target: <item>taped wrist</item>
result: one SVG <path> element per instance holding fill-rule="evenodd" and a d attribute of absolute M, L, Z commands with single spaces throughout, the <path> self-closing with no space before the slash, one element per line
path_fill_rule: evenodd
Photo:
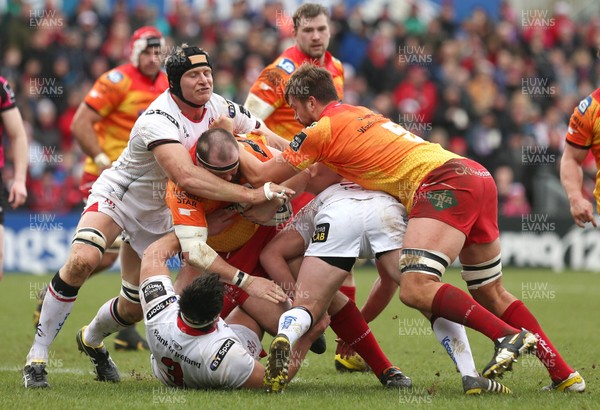
<path fill-rule="evenodd" d="M 239 270 L 238 269 L 236 273 L 231 280 L 227 281 L 227 283 L 234 285 L 242 289 L 247 285 L 247 282 L 250 276 L 244 272 Z"/>
<path fill-rule="evenodd" d="M 273 192 L 271 189 L 272 182 L 266 182 L 263 186 L 263 188 L 264 194 L 267 200 L 271 200 L 275 198 L 285 199 L 287 198 L 284 192 Z"/>
<path fill-rule="evenodd" d="M 103 152 L 94 157 L 94 163 L 99 167 L 107 167 L 111 166 L 111 162 L 109 157 Z"/>
<path fill-rule="evenodd" d="M 188 260 L 191 265 L 205 271 L 209 268 L 216 259 L 218 255 L 212 248 L 202 241 L 196 241 L 193 245 L 189 251 L 189 256 Z"/>

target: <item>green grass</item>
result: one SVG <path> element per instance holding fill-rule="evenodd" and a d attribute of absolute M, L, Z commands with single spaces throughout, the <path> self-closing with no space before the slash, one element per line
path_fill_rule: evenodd
<path fill-rule="evenodd" d="M 77 330 L 89 322 L 103 302 L 118 292 L 120 281 L 116 274 L 105 274 L 94 277 L 83 287 L 72 313 L 51 347 L 49 373 L 50 390 L 27 391 L 22 387 L 21 370 L 33 337 L 32 315 L 35 292 L 51 278 L 7 273 L 0 285 L 1 310 L 0 325 L 4 335 L 0 340 L 0 409 L 43 408 L 75 409 L 80 408 L 217 408 L 221 409 L 258 408 L 297 409 L 301 408 L 336 409 L 411 407 L 450 409 L 488 408 L 495 409 L 540 408 L 581 409 L 600 408 L 600 397 L 598 393 L 600 349 L 599 345 L 600 275 L 578 272 L 552 273 L 546 270 L 527 270 L 505 269 L 504 280 L 507 288 L 518 297 L 523 297 L 565 359 L 585 377 L 589 389 L 583 394 L 565 394 L 541 392 L 540 388 L 549 382 L 546 370 L 531 356 L 523 357 L 503 380 L 515 393 L 511 396 L 465 397 L 455 368 L 425 322 L 418 313 L 404 306 L 396 299 L 371 326 L 385 353 L 412 378 L 415 386 L 411 391 L 385 390 L 372 374 L 337 374 L 333 367 L 334 336 L 329 329 L 327 335 L 329 351 L 321 356 L 309 354 L 302 370 L 283 395 L 267 395 L 259 391 L 179 391 L 165 388 L 152 377 L 147 352 L 112 353 L 124 379 L 118 385 L 94 382 L 89 360 L 77 351 L 75 337 Z M 492 344 L 487 338 L 469 330 L 469 335 L 477 366 L 481 369 L 492 356 Z M 361 268 L 356 273 L 359 306 L 363 303 L 375 275 L 373 269 Z M 457 271 L 446 274 L 446 280 L 465 289 Z M 106 345 L 112 350 L 112 336 Z"/>

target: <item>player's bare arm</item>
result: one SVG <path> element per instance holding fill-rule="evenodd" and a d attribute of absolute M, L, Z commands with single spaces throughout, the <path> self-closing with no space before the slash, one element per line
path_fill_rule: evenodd
<path fill-rule="evenodd" d="M 258 205 L 250 207 L 244 210 L 244 217 L 254 223 L 263 224 L 272 219 L 278 210 L 285 202 L 281 199 L 278 201 L 271 201 Z M 286 187 L 292 190 L 298 194 L 305 191 L 307 185 L 311 177 L 309 170 L 305 170 L 300 173 L 295 175 L 291 178 L 283 182 L 281 185 Z M 290 200 L 291 196 L 287 199 Z"/>
<path fill-rule="evenodd" d="M 342 181 L 343 177 L 338 174 L 326 166 L 320 163 L 315 163 L 309 167 L 311 177 L 305 190 L 316 195 L 317 195 L 325 189 L 330 186 L 334 184 Z"/>
<path fill-rule="evenodd" d="M 361 309 L 361 312 L 366 322 L 369 323 L 375 319 L 388 305 L 394 296 L 398 288 L 398 286 L 390 275 L 382 275 L 379 269 L 379 275 L 375 281 L 364 305 Z M 399 261 L 400 255 L 400 249 L 392 251 L 394 253 Z"/>
<path fill-rule="evenodd" d="M 202 272 L 208 271 L 218 273 L 222 281 L 238 286 L 246 291 L 249 295 L 261 298 L 274 303 L 287 301 L 287 295 L 273 282 L 267 279 L 250 276 L 230 265 L 213 251 L 203 240 L 200 239 L 193 244 L 188 252 L 182 252 L 183 260 L 188 262 Z M 170 273 L 166 262 L 181 250 L 180 242 L 176 234 L 172 232 L 163 236 L 152 244 L 144 251 L 140 273 L 140 282 L 150 277 L 160 275 L 169 277 Z M 192 278 L 186 278 L 191 282 Z"/>
<path fill-rule="evenodd" d="M 152 150 L 157 161 L 170 179 L 187 192 L 209 199 L 231 202 L 237 202 L 259 204 L 276 197 L 285 195 L 291 196 L 295 193 L 287 188 L 274 184 L 266 186 L 262 189 L 251 189 L 235 184 L 230 183 L 193 164 L 188 152 L 180 143 L 158 145 Z"/>
<path fill-rule="evenodd" d="M 268 279 L 249 275 L 239 270 L 228 263 L 203 241 L 197 241 L 190 249 L 187 258 L 184 252 L 184 259 L 188 261 L 193 266 L 203 271 L 215 272 L 219 274 L 221 280 L 234 285 L 246 291 L 249 295 L 264 299 L 274 303 L 283 302 L 288 300 L 287 296 L 283 290 L 276 284 Z"/>
<path fill-rule="evenodd" d="M 289 262 L 294 259 L 303 257 L 305 249 L 305 245 L 304 240 L 298 231 L 294 228 L 293 224 L 289 224 L 270 241 L 261 252 L 260 259 L 261 264 L 265 270 L 274 281 L 285 290 L 290 297 L 294 297 L 294 292 L 296 282 L 297 270 L 295 273 L 291 268 Z"/>
<path fill-rule="evenodd" d="M 583 184 L 583 176 L 582 165 L 587 155 L 589 150 L 575 147 L 567 143 L 561 160 L 560 169 L 560 177 L 561 181 L 569 200 L 571 213 L 575 223 L 582 229 L 587 222 L 591 222 L 595 228 L 597 225 L 593 213 L 593 207 L 590 201 L 586 200 L 583 196 L 582 190 Z"/>
<path fill-rule="evenodd" d="M 274 157 L 265 162 L 262 162 L 248 153 L 240 152 L 240 171 L 253 186 L 259 186 L 269 181 L 273 181 L 279 183 L 288 179 L 300 171 L 294 167 L 283 158 L 280 153 L 274 153 Z"/>
<path fill-rule="evenodd" d="M 15 107 L 1 112 L 1 120 L 5 128 L 13 148 L 14 156 L 14 179 L 12 184 L 9 189 L 9 196 L 8 200 L 13 209 L 24 203 L 27 198 L 26 182 L 26 178 L 28 162 L 28 154 L 27 137 L 20 111 Z"/>
<path fill-rule="evenodd" d="M 71 126 L 71 130 L 75 139 L 76 139 L 83 152 L 94 160 L 100 171 L 110 167 L 111 161 L 101 148 L 93 125 L 100 121 L 103 117 L 83 102 L 78 108 L 74 116 Z"/>
<path fill-rule="evenodd" d="M 261 125 L 256 131 L 261 134 L 264 135 L 267 141 L 267 145 L 276 149 L 279 151 L 284 151 L 289 145 L 289 141 L 283 138 L 272 131 L 261 121 Z"/>

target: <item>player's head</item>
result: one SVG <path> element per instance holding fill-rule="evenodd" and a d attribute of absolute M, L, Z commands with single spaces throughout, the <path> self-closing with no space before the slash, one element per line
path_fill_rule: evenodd
<path fill-rule="evenodd" d="M 218 273 L 205 273 L 196 278 L 192 283 L 185 287 L 181 294 L 179 302 L 180 314 L 183 321 L 189 326 L 204 331 L 209 330 L 218 318 L 223 306 L 224 288 L 223 283 L 220 282 Z"/>
<path fill-rule="evenodd" d="M 228 131 L 222 128 L 212 128 L 202 133 L 197 142 L 196 149 L 196 157 L 199 166 L 201 166 L 217 176 L 227 181 L 233 181 L 238 176 L 239 160 L 239 146 L 234 136 Z"/>
<path fill-rule="evenodd" d="M 306 126 L 311 124 L 319 119 L 320 115 L 317 104 L 321 107 L 326 105 L 339 99 L 331 74 L 324 68 L 309 63 L 305 63 L 298 68 L 289 79 L 285 91 L 285 98 L 287 102 L 294 110 L 297 121 Z"/>
<path fill-rule="evenodd" d="M 174 52 L 168 56 L 165 63 L 169 84 L 170 92 L 185 103 L 198 109 L 206 104 L 212 95 L 213 88 L 212 67 L 210 63 L 209 56 L 205 51 L 198 47 L 194 46 L 189 46 L 185 43 L 176 48 Z"/>
<path fill-rule="evenodd" d="M 328 48 L 330 39 L 329 18 L 329 14 L 328 9 L 321 5 L 312 3 L 306 3 L 299 7 L 294 14 L 292 19 L 294 26 L 293 32 L 295 37 L 297 47 L 305 54 L 314 59 L 319 59 L 324 55 Z"/>
<path fill-rule="evenodd" d="M 145 75 L 152 78 L 158 74 L 162 66 L 161 57 L 161 51 L 165 45 L 165 41 L 161 33 L 155 27 L 149 26 L 145 26 L 136 30 L 133 34 L 130 40 L 130 58 L 132 65 Z"/>

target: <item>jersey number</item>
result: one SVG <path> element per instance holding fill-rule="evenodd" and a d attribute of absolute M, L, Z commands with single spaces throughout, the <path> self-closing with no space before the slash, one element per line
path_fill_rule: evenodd
<path fill-rule="evenodd" d="M 162 357 L 161 362 L 168 368 L 167 372 L 170 380 L 176 385 L 180 387 L 184 386 L 183 376 L 183 372 L 179 363 L 174 361 L 170 358 L 166 357 Z"/>
<path fill-rule="evenodd" d="M 381 127 L 392 132 L 397 135 L 414 142 L 424 142 L 423 139 L 409 132 L 401 126 L 390 121 L 381 125 Z"/>

